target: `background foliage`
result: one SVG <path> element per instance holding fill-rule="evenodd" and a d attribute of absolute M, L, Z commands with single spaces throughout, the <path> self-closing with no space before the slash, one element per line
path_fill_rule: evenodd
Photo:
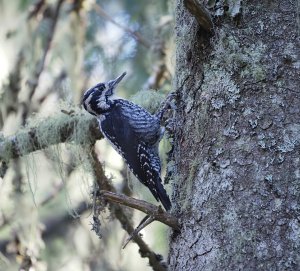
<path fill-rule="evenodd" d="M 156 1 L 34 0 L 10 1 L 0 0 L 0 7 L 0 97 L 1 101 L 0 124 L 2 132 L 1 137 L 6 137 L 22 131 L 28 131 L 37 123 L 45 123 L 40 134 L 43 139 L 45 134 L 57 136 L 55 128 L 57 123 L 50 122 L 55 115 L 58 122 L 60 116 L 69 115 L 80 110 L 80 101 L 83 93 L 87 88 L 100 81 L 110 80 L 126 70 L 128 75 L 119 89 L 120 96 L 129 97 L 141 90 L 155 89 L 163 93 L 170 90 L 174 62 L 172 32 L 172 13 L 168 1 Z M 13 270 L 147 270 L 147 261 L 139 256 L 137 246 L 131 243 L 125 250 L 120 249 L 126 235 L 107 210 L 102 213 L 101 241 L 91 229 L 91 189 L 93 180 L 86 150 L 75 141 L 72 143 L 62 144 L 1 164 L 0 197 L 0 269 Z M 105 162 L 106 174 L 119 191 L 126 191 L 128 177 L 121 160 L 111 148 L 101 141 L 96 144 L 96 149 L 99 159 Z M 146 229 L 144 238 L 152 248 L 165 255 L 167 246 L 166 228 L 157 223 Z M 152 196 L 132 179 L 135 196 L 152 201 Z M 137 95 L 137 102 L 144 102 L 146 95 Z M 134 213 L 133 218 L 136 225 L 141 215 Z"/>

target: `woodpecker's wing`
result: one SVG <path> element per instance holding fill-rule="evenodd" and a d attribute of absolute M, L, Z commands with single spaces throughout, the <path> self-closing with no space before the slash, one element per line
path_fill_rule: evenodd
<path fill-rule="evenodd" d="M 166 210 L 170 210 L 171 204 L 167 194 L 161 182 L 160 175 L 160 160 L 157 151 L 157 145 L 152 145 L 154 136 L 150 137 L 145 134 L 147 134 L 146 129 L 142 131 L 140 127 L 145 122 L 138 122 L 141 124 L 133 124 L 132 115 L 124 115 L 124 106 L 116 105 L 111 110 L 100 122 L 101 131 L 125 160 L 130 169 L 139 180 L 150 189 L 154 197 L 162 202 Z M 147 139 L 145 141 L 144 139 L 146 135 Z"/>
<path fill-rule="evenodd" d="M 149 144 L 153 145 L 157 143 L 161 137 L 161 133 L 160 120 L 156 117 L 152 115 L 143 108 L 129 101 L 121 99 L 117 99 L 119 100 L 115 100 L 118 110 L 120 114 L 120 117 L 128 120 L 128 128 L 132 129 L 137 137 L 143 141 Z"/>

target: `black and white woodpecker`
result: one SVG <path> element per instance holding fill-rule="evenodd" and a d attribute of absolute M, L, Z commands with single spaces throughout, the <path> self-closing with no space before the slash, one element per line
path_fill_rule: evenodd
<path fill-rule="evenodd" d="M 161 176 L 161 165 L 158 153 L 158 145 L 164 130 L 161 126 L 159 116 L 153 115 L 141 107 L 127 100 L 115 97 L 114 92 L 116 87 L 127 73 L 125 72 L 115 79 L 104 83 L 99 83 L 85 92 L 82 101 L 85 110 L 96 117 L 99 123 L 100 129 L 102 133 L 109 141 L 118 153 L 123 157 L 129 168 L 141 183 L 148 187 L 155 198 L 160 201 L 166 210 L 170 210 L 171 206 L 170 200 L 162 184 Z"/>

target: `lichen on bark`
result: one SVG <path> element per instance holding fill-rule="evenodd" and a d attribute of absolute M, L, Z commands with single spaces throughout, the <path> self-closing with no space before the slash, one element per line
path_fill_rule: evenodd
<path fill-rule="evenodd" d="M 298 62 L 299 56 L 295 49 L 299 44 L 299 38 L 295 26 L 297 22 L 296 1 L 286 1 L 264 2 L 220 1 L 220 3 L 242 4 L 238 23 L 227 14 L 215 15 L 215 36 L 207 37 L 197 25 L 196 20 L 183 8 L 182 1 L 177 0 L 176 5 L 176 30 L 177 40 L 175 89 L 179 89 L 179 98 L 177 111 L 174 156 L 174 191 L 173 198 L 175 202 L 174 213 L 181 218 L 182 226 L 181 234 L 170 236 L 170 258 L 171 270 L 296 270 L 300 268 L 299 250 L 300 246 L 299 204 L 300 200 L 299 174 L 300 120 L 299 109 L 300 99 L 299 95 L 300 75 Z"/>

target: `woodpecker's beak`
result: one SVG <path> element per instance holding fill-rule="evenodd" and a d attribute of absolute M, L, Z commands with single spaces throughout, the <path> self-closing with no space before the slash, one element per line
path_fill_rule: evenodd
<path fill-rule="evenodd" d="M 112 80 L 109 82 L 109 86 L 112 88 L 115 88 L 124 77 L 125 77 L 126 73 L 125 71 L 124 73 L 123 73 L 118 77 L 116 79 Z"/>

